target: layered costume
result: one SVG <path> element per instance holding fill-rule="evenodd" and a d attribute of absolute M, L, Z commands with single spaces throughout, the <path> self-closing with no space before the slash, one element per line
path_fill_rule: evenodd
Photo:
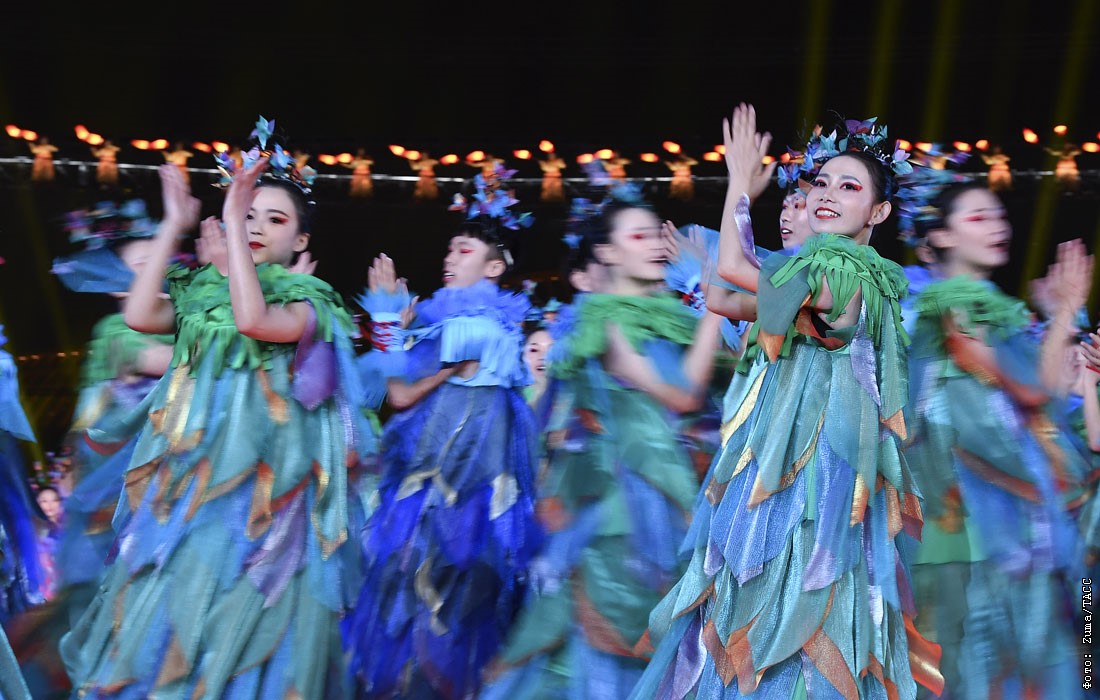
<path fill-rule="evenodd" d="M 443 364 L 475 360 L 480 364 L 472 378 L 453 377 L 409 409 L 393 416 L 384 428 L 378 504 L 363 533 L 361 544 L 368 571 L 354 614 L 346 623 L 346 637 L 364 697 L 466 697 L 477 689 L 481 671 L 500 645 L 523 596 L 527 564 L 540 540 L 532 506 L 536 437 L 533 417 L 519 390 L 530 380 L 521 358 L 522 336 L 520 326 L 530 304 L 525 297 L 500 291 L 494 283 L 484 280 L 468 288 L 442 289 L 415 309 L 420 325 L 412 332 L 416 343 L 408 353 L 392 347 L 405 367 L 392 366 L 386 374 L 412 379 L 436 372 Z"/>
<path fill-rule="evenodd" d="M 528 563 L 540 544 L 541 532 L 534 518 L 534 472 L 538 443 L 533 416 L 521 393 L 531 378 L 522 357 L 522 323 L 531 306 L 526 297 L 501 291 L 493 282 L 483 278 L 469 287 L 444 288 L 416 306 L 416 326 L 406 334 L 400 323 L 401 304 L 378 292 L 362 299 L 371 321 L 377 351 L 368 353 L 366 363 L 378 363 L 370 372 L 411 382 L 436 374 L 445 366 L 476 360 L 478 369 L 468 378 L 454 374 L 408 409 L 394 415 L 384 427 L 377 504 L 360 538 L 367 573 L 354 613 L 345 623 L 345 638 L 361 698 L 467 698 L 477 694 L 483 669 L 496 653 L 518 609 L 526 587 Z M 506 209 L 516 202 L 499 184 L 511 174 L 498 167 L 494 174 L 475 178 L 479 192 L 466 214 L 490 232 L 503 259 L 511 260 L 498 229 L 524 226 L 528 216 L 515 217 Z"/>
<path fill-rule="evenodd" d="M 556 342 L 551 371 L 555 382 L 564 384 L 571 403 L 563 433 L 557 438 L 540 491 L 540 510 L 550 534 L 539 558 L 532 564 L 533 589 L 497 665 L 498 679 L 483 698 L 624 698 L 637 681 L 651 650 L 645 633 L 649 612 L 683 570 L 678 554 L 698 482 L 688 450 L 681 443 L 678 418 L 646 393 L 623 385 L 603 369 L 602 356 L 607 350 L 607 325 L 616 324 L 639 353 L 646 356 L 666 383 L 687 387 L 680 365 L 685 347 L 692 343 L 696 321 L 693 313 L 673 297 L 634 297 L 590 293 L 578 306 L 571 331 Z"/>
<path fill-rule="evenodd" d="M 362 389 L 354 363 L 351 319 L 339 296 L 322 280 L 265 262 L 255 269 L 265 305 L 308 304 L 308 322 L 297 343 L 264 342 L 242 334 L 235 324 L 228 279 L 211 264 L 193 270 L 174 265 L 165 273 L 176 318 L 176 338 L 170 370 L 130 416 L 113 427 L 90 429 L 88 437 L 106 452 L 137 435 L 116 522 L 118 555 L 101 578 L 100 592 L 72 632 L 62 641 L 62 652 L 78 693 L 84 698 L 341 698 L 348 690 L 338 623 L 358 582 L 357 549 L 347 544 L 349 519 L 348 470 L 372 447 L 370 430 L 362 425 Z M 293 163 L 276 144 L 269 176 L 294 181 Z M 272 125 L 261 118 L 257 131 Z"/>
<path fill-rule="evenodd" d="M 1052 405 L 1026 406 L 1015 397 L 1009 383 L 1039 392 L 1037 344 L 1027 333 L 1028 313 L 1023 303 L 1000 292 L 992 284 L 962 276 L 929 283 L 915 302 L 918 318 L 911 352 L 912 436 L 906 453 L 925 498 L 926 535 L 913 560 L 921 622 L 944 644 L 944 667 L 951 698 L 988 698 L 1026 682 L 1043 689 L 1045 698 L 1074 698 L 1072 618 L 1064 607 L 1074 584 L 1069 580 L 1081 555 L 1073 523 L 1067 512 L 1082 495 L 1079 485 L 1088 467 L 1059 424 Z M 1000 371 L 996 373 L 977 369 L 959 353 L 959 333 L 992 347 Z"/>

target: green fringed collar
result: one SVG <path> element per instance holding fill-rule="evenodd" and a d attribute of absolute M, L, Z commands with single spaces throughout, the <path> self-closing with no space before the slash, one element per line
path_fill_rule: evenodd
<path fill-rule="evenodd" d="M 273 355 L 293 349 L 294 345 L 259 341 L 241 334 L 236 328 L 231 307 L 228 279 L 210 265 L 193 270 L 178 265 L 166 272 L 170 294 L 176 311 L 177 335 L 172 366 L 189 365 L 196 369 L 198 359 L 214 353 L 215 374 L 226 368 L 269 368 Z M 331 342 L 336 325 L 345 333 L 351 333 L 353 324 L 341 298 L 328 283 L 310 275 L 294 273 L 279 265 L 265 263 L 256 267 L 265 301 L 269 304 L 284 304 L 306 301 L 313 304 L 316 314 L 316 339 Z"/>
<path fill-rule="evenodd" d="M 812 301 L 817 300 L 823 290 L 822 279 L 826 281 L 834 301 L 825 321 L 835 322 L 857 293 L 861 292 L 866 311 L 865 321 L 867 333 L 876 347 L 880 347 L 883 332 L 896 332 L 905 344 L 909 341 L 901 322 L 900 300 L 907 295 L 908 282 L 900 265 L 879 255 L 871 246 L 858 244 L 848 237 L 831 234 L 818 234 L 810 237 L 794 257 L 770 256 L 764 261 L 761 271 L 761 282 L 758 294 L 760 311 L 758 321 L 750 332 L 749 343 L 738 369 L 745 372 L 762 350 L 758 341 L 761 332 L 783 338 L 778 356 L 788 356 L 794 338 L 801 336 L 795 326 L 795 320 L 807 297 Z M 829 334 L 845 341 L 850 339 L 855 327 L 835 330 Z"/>
<path fill-rule="evenodd" d="M 1004 340 L 1024 330 L 1028 323 L 1029 312 L 1024 302 L 1004 293 L 988 281 L 977 280 L 966 276 L 958 276 L 928 284 L 917 298 L 915 308 L 918 315 L 917 334 L 924 336 L 938 348 L 943 350 L 946 334 L 943 323 L 944 317 L 950 314 L 957 327 L 965 333 L 972 334 L 981 326 L 989 335 L 988 340 Z"/>
<path fill-rule="evenodd" d="M 667 296 L 640 297 L 605 294 L 588 294 L 578 310 L 576 323 L 569 335 L 559 341 L 567 346 L 566 351 L 557 356 L 551 366 L 551 374 L 556 377 L 569 377 L 590 358 L 601 356 L 607 349 L 607 325 L 612 322 L 619 327 L 628 341 L 637 350 L 646 339 L 662 338 L 681 345 L 690 345 L 693 341 L 697 318 L 679 299 Z"/>

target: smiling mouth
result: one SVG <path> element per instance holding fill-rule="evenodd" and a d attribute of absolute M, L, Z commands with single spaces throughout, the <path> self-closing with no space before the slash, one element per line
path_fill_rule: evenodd
<path fill-rule="evenodd" d="M 793 231 L 789 228 L 784 227 L 780 229 L 780 233 L 781 237 L 785 238 L 793 235 Z"/>
<path fill-rule="evenodd" d="M 819 207 L 821 208 L 816 209 L 814 213 L 815 217 L 821 219 L 832 219 L 839 218 L 840 215 L 836 212 L 830 209 L 823 207 Z"/>
<path fill-rule="evenodd" d="M 253 250 L 257 250 L 266 247 L 265 245 L 256 241 L 249 242 L 249 247 Z"/>
<path fill-rule="evenodd" d="M 453 281 L 455 277 L 454 273 L 448 272 L 444 272 L 442 276 L 443 282 Z"/>

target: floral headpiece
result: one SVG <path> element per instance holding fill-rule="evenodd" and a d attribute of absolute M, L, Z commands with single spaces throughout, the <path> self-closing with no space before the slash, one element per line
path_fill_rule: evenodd
<path fill-rule="evenodd" d="M 909 159 L 909 153 L 895 143 L 892 149 L 887 144 L 887 126 L 876 124 L 877 116 L 864 121 L 847 120 L 839 127 L 826 136 L 821 126 L 815 127 L 811 138 L 803 151 L 788 150 L 789 161 L 777 170 L 780 187 L 790 187 L 813 176 L 825 162 L 844 153 L 866 152 L 885 166 L 898 178 L 909 175 L 914 171 Z M 887 199 L 895 193 L 887 192 Z"/>
<path fill-rule="evenodd" d="M 447 209 L 454 211 L 465 211 L 467 222 L 477 221 L 484 235 L 495 245 L 509 268 L 515 264 L 508 247 L 508 239 L 512 237 L 506 232 L 514 232 L 531 227 L 535 218 L 528 212 L 518 213 L 512 210 L 513 206 L 519 203 L 512 190 L 505 188 L 506 183 L 518 171 L 506 169 L 501 163 L 497 163 L 490 174 L 478 174 L 474 179 L 475 191 L 471 201 L 461 194 L 455 194 L 452 203 Z"/>
<path fill-rule="evenodd" d="M 268 143 L 275 131 L 275 120 L 267 120 L 260 115 L 249 137 L 256 141 L 252 148 L 242 155 L 243 169 L 247 169 L 262 157 L 269 158 L 269 166 L 262 177 L 289 182 L 299 189 L 308 201 L 317 172 L 311 168 L 298 169 L 294 158 L 279 144 L 274 142 L 268 148 Z M 241 171 L 236 162 L 227 152 L 217 152 L 214 157 L 222 177 L 215 186 L 226 188 Z"/>
<path fill-rule="evenodd" d="M 462 194 L 456 194 L 449 209 L 453 211 L 465 210 L 467 220 L 486 218 L 492 219 L 500 226 L 513 231 L 531 227 L 534 217 L 528 212 L 517 213 L 510 209 L 520 201 L 514 197 L 513 191 L 504 189 L 505 183 L 518 172 L 507 169 L 498 162 L 489 176 L 479 174 L 474 178 L 475 192 L 471 203 Z"/>
<path fill-rule="evenodd" d="M 898 193 L 897 202 L 899 237 L 906 245 L 914 248 L 923 244 L 927 238 L 918 229 L 919 224 L 933 224 L 942 219 L 943 213 L 932 204 L 942 191 L 951 185 L 970 180 L 966 175 L 934 165 L 950 163 L 961 164 L 970 156 L 960 152 L 950 154 L 934 144 L 928 151 L 920 151 L 913 161 L 919 166 L 907 180 L 905 189 Z M 936 162 L 930 159 L 943 159 Z"/>
<path fill-rule="evenodd" d="M 118 240 L 152 237 L 155 233 L 159 223 L 148 217 L 145 201 L 138 199 L 132 199 L 119 206 L 112 202 L 100 202 L 94 209 L 72 211 L 66 214 L 65 228 L 69 233 L 70 243 L 84 243 L 86 251 L 105 247 Z"/>
<path fill-rule="evenodd" d="M 562 240 L 573 251 L 579 251 L 584 238 L 584 225 L 600 216 L 609 203 L 618 202 L 640 207 L 648 206 L 640 187 L 633 183 L 613 180 L 608 174 L 601 161 L 595 160 L 582 166 L 588 178 L 588 184 L 594 189 L 603 191 L 602 198 L 577 197 L 572 199 L 570 213 L 567 222 L 567 231 Z"/>

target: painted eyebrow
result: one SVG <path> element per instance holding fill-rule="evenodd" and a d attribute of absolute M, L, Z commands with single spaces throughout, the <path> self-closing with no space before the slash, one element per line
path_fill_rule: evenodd
<path fill-rule="evenodd" d="M 267 209 L 262 211 L 262 213 L 273 214 L 278 214 L 283 216 L 289 218 L 289 215 L 285 212 L 281 210 L 275 209 Z M 250 213 L 258 211 L 254 208 L 250 208 Z"/>

